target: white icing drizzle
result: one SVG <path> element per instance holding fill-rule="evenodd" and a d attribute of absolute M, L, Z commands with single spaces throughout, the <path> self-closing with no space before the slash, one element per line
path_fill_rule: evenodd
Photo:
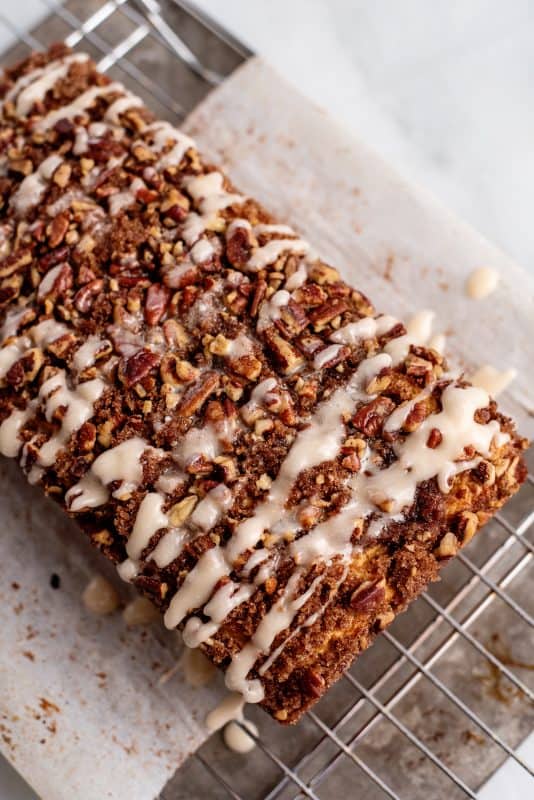
<path fill-rule="evenodd" d="M 84 154 L 88 150 L 89 136 L 88 129 L 82 126 L 80 126 L 75 129 L 75 141 L 73 147 L 73 154 L 79 156 Z"/>
<path fill-rule="evenodd" d="M 217 433 L 212 425 L 208 424 L 201 428 L 192 428 L 187 432 L 174 453 L 175 460 L 182 466 L 186 466 L 194 459 L 200 456 L 204 456 L 208 460 L 213 460 L 220 452 L 220 442 Z"/>
<path fill-rule="evenodd" d="M 283 521 L 289 522 L 292 515 L 285 507 L 293 483 L 301 472 L 318 464 L 336 458 L 345 430 L 342 415 L 352 413 L 357 403 L 369 398 L 364 389 L 371 378 L 392 362 L 387 354 L 380 354 L 362 362 L 346 387 L 336 390 L 329 399 L 320 405 L 312 418 L 308 427 L 299 432 L 268 493 L 266 500 L 257 506 L 253 515 L 238 525 L 226 548 L 218 546 L 204 553 L 172 599 L 165 616 L 165 624 L 171 628 L 176 627 L 189 611 L 199 607 L 208 600 L 216 583 L 222 576 L 230 573 L 233 563 L 244 551 L 254 548 L 266 530 Z"/>
<path fill-rule="evenodd" d="M 181 553 L 187 537 L 187 530 L 183 528 L 170 528 L 161 538 L 156 546 L 148 556 L 148 560 L 154 560 L 158 567 L 162 568 L 167 566 L 173 562 Z"/>
<path fill-rule="evenodd" d="M 54 463 L 57 453 L 66 443 L 71 435 L 81 427 L 93 414 L 94 404 L 101 396 L 106 386 L 99 378 L 80 384 L 74 389 L 70 389 L 67 384 L 67 377 L 64 369 L 60 371 L 44 382 L 40 388 L 39 395 L 40 402 L 44 403 L 46 419 L 51 422 L 56 412 L 62 407 L 66 409 L 62 417 L 59 431 L 43 444 L 39 452 L 38 459 L 39 464 L 44 467 L 50 466 Z"/>
<path fill-rule="evenodd" d="M 471 272 L 466 281 L 465 290 L 468 297 L 475 300 L 482 299 L 490 295 L 497 288 L 500 278 L 499 274 L 495 269 L 488 267 L 481 267 Z"/>
<path fill-rule="evenodd" d="M 138 437 L 133 437 L 106 451 L 96 458 L 86 476 L 69 490 L 66 497 L 67 505 L 72 511 L 88 508 L 98 507 L 107 501 L 109 494 L 106 488 L 109 483 L 116 481 L 122 482 L 119 488 L 112 495 L 119 498 L 136 489 L 142 480 L 143 470 L 141 458 L 144 452 L 151 449 L 145 440 Z"/>
<path fill-rule="evenodd" d="M 248 260 L 246 267 L 250 272 L 256 272 L 275 262 L 283 253 L 288 252 L 298 255 L 308 254 L 310 247 L 306 241 L 299 239 L 275 239 L 270 241 L 261 247 L 257 248 Z"/>
<path fill-rule="evenodd" d="M 143 499 L 138 510 L 132 532 L 129 537 L 126 547 L 127 554 L 133 560 L 138 560 L 154 534 L 159 530 L 168 526 L 168 517 L 162 510 L 165 500 L 163 496 L 157 493 L 148 493 Z"/>
<path fill-rule="evenodd" d="M 200 237 L 204 233 L 206 225 L 206 220 L 195 212 L 191 212 L 187 216 L 182 226 L 181 233 L 184 240 L 188 246 L 192 246 Z"/>
<path fill-rule="evenodd" d="M 109 196 L 109 209 L 111 216 L 115 216 L 122 210 L 132 205 L 136 200 L 137 191 L 146 188 L 144 181 L 136 176 L 132 181 L 128 189 Z"/>
<path fill-rule="evenodd" d="M 260 306 L 258 314 L 257 330 L 260 332 L 271 326 L 274 321 L 280 318 L 282 308 L 286 307 L 291 298 L 290 292 L 283 289 L 274 293 L 269 300 L 264 301 Z"/>
<path fill-rule="evenodd" d="M 308 269 L 304 260 L 300 262 L 298 269 L 286 280 L 283 288 L 288 291 L 291 292 L 299 288 L 306 283 L 308 276 Z"/>
<path fill-rule="evenodd" d="M 328 362 L 337 357 L 337 356 L 344 345 L 338 344 L 333 344 L 322 349 L 314 356 L 313 365 L 315 370 L 321 370 Z"/>
<path fill-rule="evenodd" d="M 211 242 L 207 239 L 199 239 L 192 247 L 189 254 L 192 261 L 196 264 L 200 264 L 211 259 L 215 252 L 215 250 Z"/>
<path fill-rule="evenodd" d="M 120 125 L 120 114 L 134 108 L 143 106 L 144 104 L 141 98 L 133 94 L 128 92 L 125 97 L 121 97 L 116 100 L 109 106 L 104 115 L 105 119 L 116 125 Z"/>
<path fill-rule="evenodd" d="M 236 359 L 249 354 L 253 352 L 253 343 L 245 334 L 240 334 L 235 340 L 231 340 L 227 351 L 225 354 L 226 357 Z"/>
<path fill-rule="evenodd" d="M 81 371 L 94 365 L 100 352 L 107 351 L 111 343 L 107 340 L 103 340 L 94 335 L 90 335 L 80 347 L 76 351 L 73 358 L 72 365 L 76 371 Z"/>
<path fill-rule="evenodd" d="M 208 714 L 206 718 L 206 727 L 213 732 L 219 729 L 232 720 L 240 718 L 243 710 L 244 702 L 243 697 L 238 693 L 231 693 L 226 696 L 217 707 Z"/>
<path fill-rule="evenodd" d="M 223 734 L 223 739 L 227 747 L 232 751 L 241 754 L 246 754 L 253 750 L 256 745 L 254 739 L 245 731 L 248 731 L 257 737 L 259 733 L 257 726 L 252 721 L 244 719 L 239 720 L 243 728 L 238 725 L 236 721 L 232 720 L 224 727 Z"/>
<path fill-rule="evenodd" d="M 42 278 L 37 291 L 37 299 L 42 300 L 52 291 L 56 280 L 65 266 L 65 263 L 60 263 L 50 269 Z"/>
<path fill-rule="evenodd" d="M 160 475 L 155 484 L 155 489 L 165 494 L 171 494 L 181 485 L 185 482 L 186 478 L 185 474 L 180 471 L 173 469 L 167 469 Z"/>
<path fill-rule="evenodd" d="M 393 365 L 397 365 L 405 358 L 409 351 L 411 345 L 426 345 L 431 337 L 433 321 L 435 315 L 433 311 L 425 310 L 418 313 L 411 318 L 406 325 L 406 334 L 402 336 L 390 340 L 385 347 L 385 352 L 389 353 L 392 357 Z"/>
<path fill-rule="evenodd" d="M 217 211 L 224 209 L 231 205 L 243 203 L 246 198 L 241 195 L 227 192 L 223 187 L 223 175 L 219 172 L 216 171 L 203 175 L 195 177 L 186 178 L 184 184 L 187 190 L 196 202 L 202 214 L 212 214 Z"/>
<path fill-rule="evenodd" d="M 31 345 L 30 340 L 26 337 L 20 337 L 20 338 L 0 349 L 0 378 L 4 378 L 10 369 L 24 354 Z"/>
<path fill-rule="evenodd" d="M 22 443 L 19 437 L 19 433 L 26 423 L 31 417 L 35 407 L 30 403 L 25 410 L 15 409 L 0 425 L 0 453 L 5 456 L 10 457 L 16 457 L 20 451 Z"/>
<path fill-rule="evenodd" d="M 178 166 L 188 149 L 195 147 L 195 142 L 185 134 L 167 122 L 156 122 L 146 128 L 145 131 L 153 132 L 153 145 L 149 148 L 154 152 L 160 153 L 170 141 L 174 146 L 166 153 L 162 155 L 154 165 L 156 168 L 163 169 Z"/>
<path fill-rule="evenodd" d="M 206 496 L 198 503 L 191 517 L 191 523 L 206 531 L 211 530 L 219 521 L 222 515 L 231 507 L 233 500 L 233 496 L 231 490 L 223 484 L 219 484 L 208 492 Z"/>
<path fill-rule="evenodd" d="M 48 186 L 54 172 L 63 161 L 62 157 L 56 154 L 52 154 L 44 160 L 34 172 L 24 178 L 15 192 L 11 197 L 10 204 L 14 209 L 17 215 L 22 216 L 41 201 L 42 197 Z"/>
<path fill-rule="evenodd" d="M 55 341 L 68 332 L 68 328 L 62 323 L 58 322 L 54 319 L 46 319 L 34 326 L 29 332 L 35 343 L 39 347 L 45 347 L 49 344 Z"/>
<path fill-rule="evenodd" d="M 101 86 L 93 86 L 81 94 L 74 100 L 71 103 L 49 112 L 36 123 L 35 128 L 38 131 L 43 132 L 53 127 L 61 119 L 71 119 L 81 114 L 87 110 L 97 98 L 104 96 L 113 92 L 125 92 L 124 88 L 122 84 L 115 82 Z"/>
<path fill-rule="evenodd" d="M 27 306 L 11 308 L 7 313 L 0 333 L 0 339 L 2 343 L 7 339 L 17 334 L 20 326 L 24 318 L 30 310 Z"/>
<path fill-rule="evenodd" d="M 229 690 L 241 692 L 246 702 L 256 703 L 263 699 L 263 688 L 259 679 L 247 680 L 247 676 L 260 655 L 268 653 L 277 635 L 289 627 L 297 613 L 311 597 L 323 579 L 321 575 L 317 576 L 306 591 L 301 594 L 297 593 L 298 586 L 306 571 L 297 568 L 292 574 L 281 595 L 268 612 L 262 619 L 250 641 L 239 651 L 232 658 L 225 675 L 225 684 Z"/>
<path fill-rule="evenodd" d="M 501 371 L 488 364 L 478 368 L 469 379 L 472 384 L 485 390 L 491 397 L 496 397 L 510 385 L 517 375 L 517 371 L 513 368 Z"/>
<path fill-rule="evenodd" d="M 365 317 L 357 321 L 349 323 L 340 328 L 330 335 L 330 341 L 341 344 L 357 344 L 363 340 L 372 338 L 377 335 L 377 321 L 372 317 Z"/>
<path fill-rule="evenodd" d="M 8 101 L 14 101 L 17 115 L 26 117 L 36 102 L 43 101 L 48 91 L 62 78 L 66 76 L 72 63 L 87 61 L 89 57 L 82 53 L 69 55 L 62 59 L 49 62 L 45 67 L 36 69 L 31 72 L 20 77 L 6 95 L 3 105 Z"/>

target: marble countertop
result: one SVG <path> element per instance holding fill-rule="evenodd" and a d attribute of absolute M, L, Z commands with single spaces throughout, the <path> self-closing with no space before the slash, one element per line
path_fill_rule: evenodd
<path fill-rule="evenodd" d="M 530 217 L 534 204 L 534 105 L 531 101 L 531 85 L 534 63 L 531 32 L 534 6 L 529 0 L 452 0 L 447 3 L 429 3 L 424 0 L 291 0 L 272 0 L 268 3 L 233 0 L 197 0 L 198 5 L 220 20 L 254 50 L 262 54 L 304 92 L 368 142 L 402 174 L 430 190 L 443 203 L 500 246 L 525 267 L 534 271 L 534 228 Z M 42 0 L 4 0 L 1 11 L 23 27 L 43 14 Z M 0 757 L 0 799 L 27 800 L 35 796 Z M 506 775 L 506 796 L 511 800 L 527 796 L 528 788 L 521 775 Z M 503 795 L 498 782 L 482 796 L 489 800 Z"/>
<path fill-rule="evenodd" d="M 198 5 L 223 22 L 255 51 L 263 54 L 298 87 L 364 138 L 404 175 L 430 190 L 446 205 L 526 267 L 534 270 L 534 229 L 530 217 L 534 203 L 534 105 L 531 100 L 531 83 L 534 65 L 531 30 L 534 5 L 527 0 L 453 0 L 447 3 L 429 3 L 424 0 L 378 0 L 270 0 L 269 4 L 242 0 L 198 0 Z"/>

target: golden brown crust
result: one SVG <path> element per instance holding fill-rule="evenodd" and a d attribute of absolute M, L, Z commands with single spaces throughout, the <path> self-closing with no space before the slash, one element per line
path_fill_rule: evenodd
<path fill-rule="evenodd" d="M 44 381 L 62 368 L 72 375 L 74 351 L 94 334 L 108 342 L 96 362 L 75 378 L 79 381 L 105 375 L 106 387 L 91 416 L 69 439 L 54 465 L 44 470 L 40 479 L 45 491 L 63 505 L 65 492 L 81 479 L 99 454 L 136 435 L 165 452 L 156 458 L 145 453 L 142 481 L 128 498 L 113 499 L 75 518 L 96 546 L 113 562 L 124 561 L 126 544 L 142 499 L 173 460 L 172 452 L 192 426 L 238 427 L 216 458 L 196 458 L 185 467 L 186 479 L 168 494 L 166 510 L 176 524 L 185 524 L 198 499 L 223 480 L 233 491 L 233 506 L 213 530 L 190 539 L 179 557 L 162 569 L 146 558 L 163 533 L 154 534 L 134 583 L 163 610 L 202 552 L 229 538 L 236 525 L 264 498 L 297 434 L 319 403 L 347 382 L 362 360 L 405 332 L 401 324 L 356 346 L 343 346 L 318 370 L 313 359 L 339 327 L 375 313 L 367 297 L 343 283 L 335 269 L 317 259 L 277 320 L 257 329 L 262 305 L 298 270 L 303 257 L 286 252 L 266 268 L 247 272 L 246 263 L 258 247 L 284 236 L 275 232 L 255 234 L 242 226 L 228 234 L 228 223 L 237 217 L 255 225 L 274 221 L 256 201 L 247 198 L 217 212 L 207 231 L 214 253 L 202 263 L 191 263 L 182 233 L 183 222 L 195 205 L 183 178 L 214 171 L 191 147 L 176 166 L 155 170 L 146 108 L 135 107 L 120 114 L 120 136 L 95 136 L 82 156 L 73 153 L 77 125 L 100 120 L 119 92 L 101 96 L 76 122 L 60 119 L 50 131 L 41 134 L 33 123 L 90 87 L 107 83 L 90 62 L 79 62 L 32 109 L 33 122 L 17 115 L 13 102 L 4 103 L 0 147 L 7 168 L 0 180 L 4 248 L 0 268 L 0 305 L 3 314 L 28 297 L 28 313 L 20 322 L 17 336 L 43 318 L 53 318 L 67 325 L 68 334 L 12 364 L 0 387 L 0 422 L 35 399 Z M 517 489 L 526 476 L 521 454 L 526 444 L 492 403 L 477 413 L 481 424 L 495 419 L 511 438 L 473 468 L 454 477 L 449 494 L 440 493 L 435 478 L 421 484 L 406 520 L 388 525 L 376 540 L 369 537 L 364 523 L 346 577 L 340 561 L 314 565 L 303 579 L 303 590 L 323 570 L 323 580 L 293 621 L 294 635 L 264 677 L 264 707 L 281 722 L 295 722 L 386 625 L 437 576 L 440 568 Z M 445 362 L 437 352 L 412 346 L 404 361 L 378 375 L 370 399 L 346 423 L 346 437 L 338 457 L 306 471 L 292 489 L 289 506 L 300 506 L 302 531 L 336 513 L 347 501 L 347 480 L 360 469 L 361 449 L 368 445 L 385 466 L 395 458 L 392 445 L 440 408 Z M 276 577 L 259 586 L 251 599 L 232 612 L 204 649 L 215 663 L 225 668 L 281 593 L 294 566 L 283 542 Z M 15 218 L 10 201 L 24 176 L 35 170 L 52 151 L 63 157 L 40 202 L 21 220 Z M 57 427 L 59 418 L 47 419 L 36 411 L 21 430 L 27 473 L 36 462 L 39 448 Z M 20 76 L 69 52 L 60 46 L 8 69 L 0 95 L 4 95 Z M 393 409 L 433 385 L 428 397 L 416 405 L 399 433 L 385 434 L 382 424 Z M 268 408 L 248 404 L 254 386 L 274 375 L 278 387 Z M 144 181 L 133 203 L 111 217 L 109 199 L 127 190 L 134 177 Z M 227 358 L 228 343 L 245 334 L 254 342 L 250 352 Z M 44 274 L 62 264 L 46 297 L 34 298 Z M 298 626 L 323 607 L 314 624 Z M 439 443 L 440 431 L 432 432 L 429 448 Z M 72 202 L 62 208 L 61 199 L 74 191 Z M 274 641 L 273 650 L 288 636 L 287 630 Z M 236 191 L 225 177 L 225 191 Z M 211 298 L 199 312 L 201 298 Z"/>

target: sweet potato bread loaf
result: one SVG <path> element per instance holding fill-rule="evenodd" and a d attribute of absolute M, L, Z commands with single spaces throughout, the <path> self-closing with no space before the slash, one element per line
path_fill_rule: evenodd
<path fill-rule="evenodd" d="M 521 453 L 527 445 L 487 395 L 452 373 L 430 340 L 429 315 L 419 315 L 407 328 L 390 316 L 377 314 L 366 296 L 347 285 L 289 226 L 280 224 L 199 155 L 193 142 L 167 122 L 155 121 L 140 99 L 99 73 L 87 57 L 57 46 L 6 71 L 1 84 L 0 367 L 0 451 L 18 460 L 28 479 L 65 507 L 94 544 L 118 566 L 119 573 L 161 608 L 168 628 L 181 627 L 187 645 L 200 648 L 225 671 L 227 685 L 283 722 L 294 722 L 422 589 L 438 576 L 440 568 L 517 489 L 526 475 Z"/>

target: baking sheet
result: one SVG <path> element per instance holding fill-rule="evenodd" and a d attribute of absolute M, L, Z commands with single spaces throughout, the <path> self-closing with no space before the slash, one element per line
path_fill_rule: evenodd
<path fill-rule="evenodd" d="M 533 434 L 533 401 L 529 367 L 534 355 L 532 279 L 488 242 L 451 216 L 421 190 L 407 185 L 367 148 L 289 86 L 260 59 L 254 59 L 233 75 L 192 114 L 186 126 L 203 148 L 226 167 L 236 183 L 304 233 L 320 253 L 341 268 L 342 275 L 372 297 L 380 309 L 401 315 L 427 307 L 435 308 L 452 346 L 467 368 L 489 361 L 499 368 L 516 365 L 521 375 L 503 399 L 504 406 L 518 417 L 523 432 Z M 177 637 L 158 628 L 126 631 L 120 615 L 99 619 L 85 613 L 79 596 L 91 574 L 107 569 L 58 510 L 21 480 L 15 465 L 2 463 L 0 476 L 3 534 L 0 538 L 2 647 L 0 651 L 0 748 L 39 793 L 46 798 L 149 798 L 157 795 L 176 768 L 207 736 L 202 721 L 220 691 L 217 686 L 195 691 L 185 686 L 180 672 L 162 686 L 157 681 L 177 661 Z M 482 265 L 495 267 L 503 277 L 500 288 L 489 299 L 475 303 L 464 298 L 462 288 L 469 270 Z M 61 586 L 57 591 L 50 587 L 50 574 L 60 574 Z"/>

